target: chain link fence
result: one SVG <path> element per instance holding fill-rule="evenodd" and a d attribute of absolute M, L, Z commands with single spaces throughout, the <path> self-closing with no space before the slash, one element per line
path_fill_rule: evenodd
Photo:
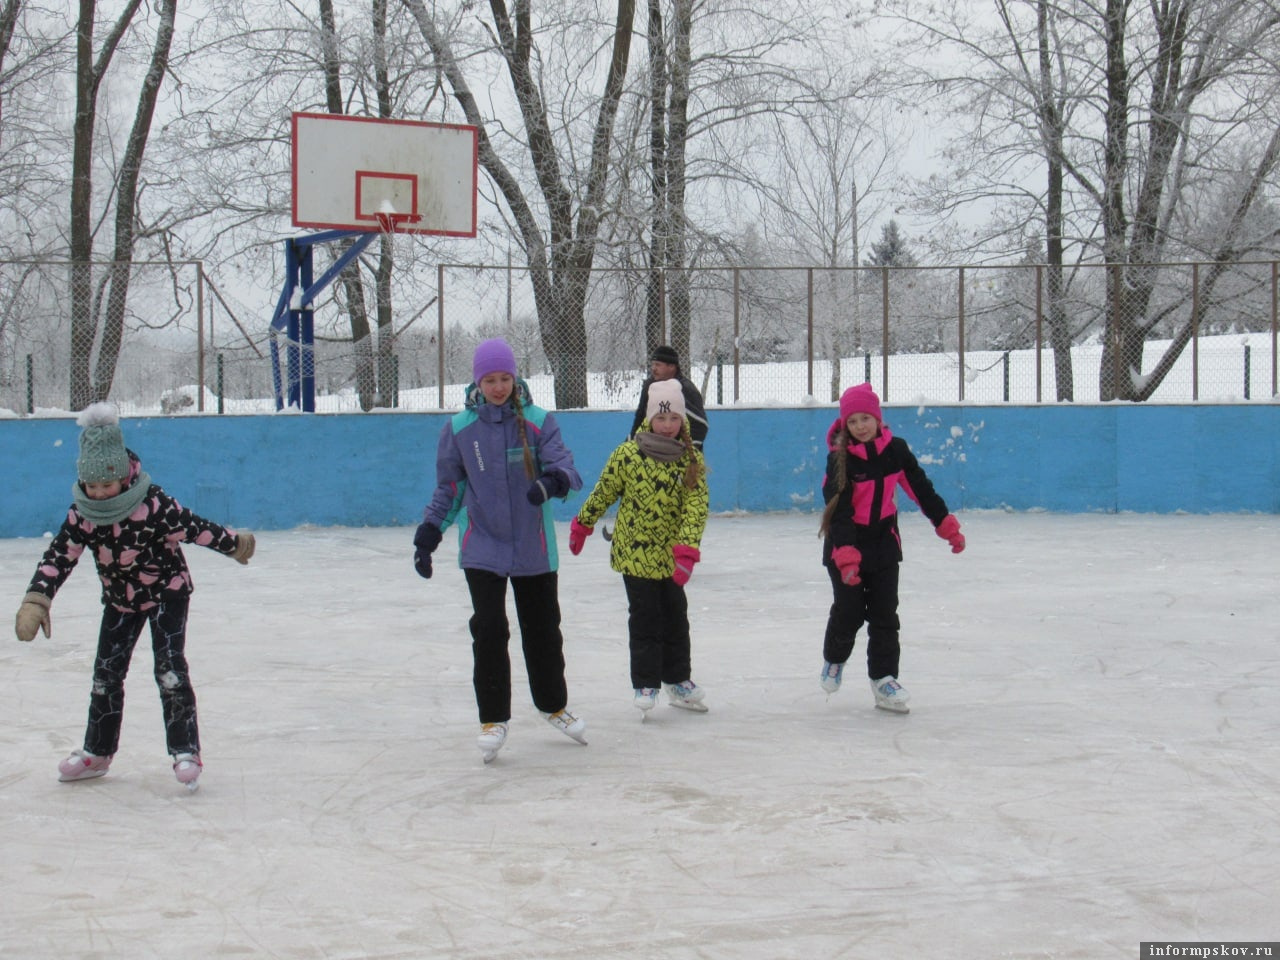
<path fill-rule="evenodd" d="M 1183 263 L 1135 267 L 1077 266 L 1059 274 L 1044 265 L 908 268 L 707 268 L 666 274 L 657 312 L 648 309 L 651 276 L 641 271 L 593 270 L 581 315 L 568 310 L 553 336 L 586 363 L 581 393 L 591 408 L 632 408 L 654 339 L 679 346 L 685 373 L 700 387 L 709 406 L 830 404 L 849 385 L 869 379 L 886 403 L 993 403 L 1098 402 L 1116 399 L 1165 402 L 1262 400 L 1277 395 L 1277 262 Z M 110 294 L 121 273 L 110 264 L 91 264 L 75 273 L 67 262 L 0 261 L 0 408 L 18 415 L 79 409 L 85 399 L 111 399 L 125 415 L 271 412 L 284 406 L 282 374 L 271 358 L 292 348 L 313 351 L 317 412 L 355 412 L 372 407 L 427 410 L 460 408 L 475 344 L 490 335 L 509 339 L 539 404 L 555 408 L 563 357 L 548 354 L 528 270 L 504 265 L 439 266 L 431 276 L 397 276 L 392 314 L 367 338 L 354 344 L 340 292 L 316 302 L 314 346 L 304 348 L 271 331 L 269 302 L 245 306 L 248 296 L 227 297 L 200 262 L 130 264 L 125 304 Z"/>

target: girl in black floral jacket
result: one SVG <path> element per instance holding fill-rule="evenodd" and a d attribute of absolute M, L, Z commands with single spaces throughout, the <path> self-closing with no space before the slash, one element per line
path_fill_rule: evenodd
<path fill-rule="evenodd" d="M 195 699 L 184 654 L 188 604 L 193 585 L 181 547 L 182 541 L 208 547 L 247 565 L 255 546 L 252 534 L 240 534 L 191 513 L 152 482 L 135 454 L 125 448 L 114 407 L 94 403 L 78 418 L 82 430 L 73 503 L 61 527 L 41 559 L 17 615 L 15 628 L 19 641 L 32 641 L 40 628 L 49 637 L 51 601 L 86 549 L 92 557 L 103 586 L 103 609 L 84 744 L 58 765 L 61 781 L 91 779 L 105 774 L 117 749 L 121 729 L 125 677 L 143 626 L 149 623 L 168 746 L 177 779 L 194 791 L 202 768 Z"/>

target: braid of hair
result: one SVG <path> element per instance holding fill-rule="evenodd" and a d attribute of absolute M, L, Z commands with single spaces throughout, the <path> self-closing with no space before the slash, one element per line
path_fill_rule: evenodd
<path fill-rule="evenodd" d="M 848 487 L 847 466 L 847 456 L 848 434 L 847 429 L 841 428 L 835 440 L 835 450 L 841 455 L 836 459 L 835 474 L 837 488 L 836 492 L 826 504 L 821 521 L 818 536 L 824 538 L 829 534 L 831 522 L 835 512 L 838 501 Z"/>
<path fill-rule="evenodd" d="M 688 457 L 688 463 L 685 470 L 684 483 L 688 489 L 696 489 L 698 483 L 705 471 L 705 465 L 698 462 L 687 419 L 682 424 L 681 439 L 685 449 L 684 456 Z"/>
<path fill-rule="evenodd" d="M 533 453 L 528 440 L 526 423 L 523 406 L 520 396 L 518 380 L 516 388 L 512 395 L 513 404 L 517 417 L 517 424 L 523 449 L 524 468 L 527 479 L 532 480 L 536 478 L 537 474 Z"/>

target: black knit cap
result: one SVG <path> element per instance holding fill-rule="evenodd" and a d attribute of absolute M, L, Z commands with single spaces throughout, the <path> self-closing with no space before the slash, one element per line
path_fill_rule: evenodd
<path fill-rule="evenodd" d="M 677 353 L 674 348 L 668 345 L 660 345 L 653 350 L 650 356 L 650 360 L 679 366 L 679 358 Z"/>

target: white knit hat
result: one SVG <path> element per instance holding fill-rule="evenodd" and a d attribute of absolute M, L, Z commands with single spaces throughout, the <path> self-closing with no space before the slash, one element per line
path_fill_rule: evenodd
<path fill-rule="evenodd" d="M 647 419 L 652 419 L 656 414 L 667 412 L 678 413 L 682 418 L 686 415 L 686 410 L 682 386 L 676 379 L 653 382 L 649 387 L 646 414 Z"/>

